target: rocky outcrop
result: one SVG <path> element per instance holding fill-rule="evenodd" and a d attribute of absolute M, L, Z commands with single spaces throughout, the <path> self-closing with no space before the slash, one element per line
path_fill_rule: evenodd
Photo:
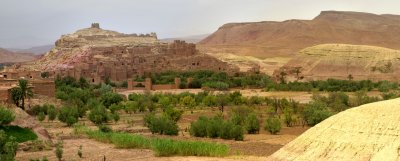
<path fill-rule="evenodd" d="M 400 68 L 400 51 L 381 47 L 358 45 L 336 44 L 324 44 L 303 49 L 295 57 L 282 67 L 274 72 L 274 76 L 278 77 L 281 72 L 286 72 L 288 81 L 296 80 L 300 77 L 304 78 L 304 80 L 322 80 L 330 78 L 343 79 L 349 79 L 349 75 L 351 75 L 352 79 L 359 80 L 374 80 L 372 81 L 387 80 L 396 81 L 400 79 L 399 66 Z M 300 74 L 295 72 L 296 68 L 300 70 Z"/>
<path fill-rule="evenodd" d="M 360 106 L 344 111 L 333 116 L 318 124 L 304 133 L 294 140 L 286 145 L 269 157 L 270 161 L 314 161 L 318 160 L 333 161 L 363 161 L 367 160 L 376 161 L 396 161 L 400 159 L 399 149 L 400 145 L 400 128 L 399 124 L 400 118 L 400 99 L 378 102 Z"/>
<path fill-rule="evenodd" d="M 232 73 L 239 72 L 238 68 L 230 65 L 211 56 L 201 53 L 196 49 L 196 45 L 177 40 L 172 43 L 165 43 L 158 41 L 156 33 L 144 34 L 124 34 L 113 31 L 101 29 L 98 24 L 92 24 L 91 28 L 82 29 L 72 34 L 64 35 L 55 43 L 56 47 L 46 54 L 44 57 L 33 63 L 26 64 L 22 67 L 43 71 L 49 71 L 51 75 L 71 76 L 77 78 L 83 77 L 93 83 L 98 83 L 107 79 L 118 82 L 139 76 L 144 74 L 172 70 L 177 71 L 200 70 L 211 70 Z"/>
<path fill-rule="evenodd" d="M 255 56 L 264 58 L 280 56 L 292 56 L 302 49 L 319 44 L 336 43 L 379 46 L 396 49 L 400 49 L 400 35 L 400 16 L 396 15 L 379 15 L 367 13 L 353 12 L 323 11 L 321 14 L 312 20 L 289 20 L 281 22 L 271 22 L 271 21 L 247 23 L 232 23 L 224 25 L 211 35 L 199 43 L 203 51 L 214 52 L 229 52 L 240 55 L 244 55 Z"/>

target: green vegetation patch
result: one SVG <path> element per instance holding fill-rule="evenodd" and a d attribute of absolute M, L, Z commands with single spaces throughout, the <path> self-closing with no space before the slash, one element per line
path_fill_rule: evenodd
<path fill-rule="evenodd" d="M 150 149 L 154 150 L 157 156 L 205 156 L 218 157 L 227 156 L 229 153 L 229 146 L 224 144 L 212 143 L 205 142 L 201 141 L 183 141 L 170 139 L 158 138 L 147 138 L 143 136 L 125 133 L 110 132 L 108 133 L 92 130 L 86 127 L 87 126 L 76 125 L 74 130 L 75 134 L 86 134 L 90 138 L 101 142 L 114 144 L 117 148 L 130 149 Z"/>
<path fill-rule="evenodd" d="M 38 137 L 32 130 L 25 128 L 24 128 L 17 126 L 0 126 L 0 130 L 4 130 L 7 136 L 10 136 L 15 137 L 17 142 L 20 143 L 32 140 L 36 140 Z"/>

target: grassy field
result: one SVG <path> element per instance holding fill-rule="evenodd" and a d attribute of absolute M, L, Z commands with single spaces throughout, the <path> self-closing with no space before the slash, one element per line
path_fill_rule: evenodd
<path fill-rule="evenodd" d="M 25 142 L 31 140 L 36 140 L 38 137 L 32 130 L 24 128 L 22 128 L 18 126 L 0 126 L 0 130 L 4 130 L 7 135 L 7 136 L 11 136 L 15 137 L 17 142 L 20 143 Z"/>
<path fill-rule="evenodd" d="M 177 140 L 162 138 L 147 138 L 143 136 L 134 134 L 112 132 L 106 133 L 98 131 L 91 130 L 84 126 L 76 126 L 74 130 L 76 134 L 86 134 L 90 138 L 101 142 L 114 144 L 116 148 L 133 149 L 150 149 L 154 151 L 157 156 L 202 156 L 221 157 L 229 155 L 229 149 L 228 145 L 220 144 L 216 143 L 212 143 L 201 141 L 189 141 Z"/>

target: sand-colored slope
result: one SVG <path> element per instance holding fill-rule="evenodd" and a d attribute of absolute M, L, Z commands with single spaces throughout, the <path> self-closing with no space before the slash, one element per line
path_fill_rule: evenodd
<path fill-rule="evenodd" d="M 302 49 L 297 56 L 284 65 L 282 69 L 286 69 L 296 67 L 302 67 L 302 74 L 307 79 L 325 79 L 329 78 L 346 79 L 350 74 L 357 80 L 369 79 L 374 80 L 398 80 L 400 75 L 399 71 L 400 63 L 400 51 L 386 48 L 372 46 L 339 44 L 324 44 Z M 281 71 L 275 71 L 276 75 Z M 292 72 L 290 76 L 294 77 Z"/>
<path fill-rule="evenodd" d="M 356 107 L 337 114 L 331 117 L 310 129 L 269 157 L 270 161 L 316 161 L 320 160 L 329 161 L 364 161 L 368 160 L 375 161 L 393 161 L 400 160 L 399 147 L 400 149 L 400 99 L 378 102 Z"/>
<path fill-rule="evenodd" d="M 287 63 L 290 59 L 291 58 L 283 57 L 276 57 L 263 59 L 254 57 L 252 56 L 245 56 L 237 55 L 230 53 L 207 53 L 207 54 L 219 59 L 220 60 L 226 62 L 235 66 L 239 67 L 240 71 L 245 72 L 250 70 L 258 66 L 260 71 L 260 72 L 272 75 L 275 70 Z"/>

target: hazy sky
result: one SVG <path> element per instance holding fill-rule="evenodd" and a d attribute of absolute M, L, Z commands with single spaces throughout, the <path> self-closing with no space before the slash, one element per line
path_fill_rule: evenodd
<path fill-rule="evenodd" d="M 61 35 L 71 33 L 79 29 L 89 27 L 92 22 L 99 22 L 102 28 L 107 29 L 114 30 L 125 33 L 141 33 L 156 32 L 160 38 L 178 37 L 183 36 L 211 33 L 217 30 L 219 26 L 229 22 L 240 22 L 295 19 L 311 19 L 319 14 L 323 10 L 360 11 L 381 14 L 385 13 L 394 14 L 400 14 L 400 0 L 0 0 L 0 47 L 13 48 L 27 48 L 33 46 L 51 44 L 55 42 Z"/>

